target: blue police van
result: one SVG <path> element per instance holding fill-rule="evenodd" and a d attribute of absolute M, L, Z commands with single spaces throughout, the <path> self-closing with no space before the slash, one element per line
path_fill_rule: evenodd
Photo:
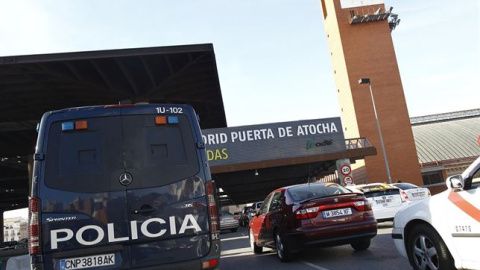
<path fill-rule="evenodd" d="M 46 270 L 93 269 L 210 269 L 218 267 L 220 252 L 218 209 L 215 187 L 211 177 L 197 116 L 191 105 L 170 104 L 121 104 L 115 105 L 72 108 L 45 113 L 41 119 L 34 160 L 32 184 L 29 201 L 29 250 L 32 269 Z"/>

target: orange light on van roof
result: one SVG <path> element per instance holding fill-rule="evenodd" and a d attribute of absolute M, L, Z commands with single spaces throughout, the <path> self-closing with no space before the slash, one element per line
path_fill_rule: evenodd
<path fill-rule="evenodd" d="M 76 121 L 75 124 L 75 129 L 78 130 L 84 130 L 88 129 L 88 125 L 87 121 L 83 120 L 84 121 Z"/>
<path fill-rule="evenodd" d="M 156 116 L 155 119 L 155 124 L 158 125 L 166 125 L 167 123 L 167 117 L 165 116 Z"/>

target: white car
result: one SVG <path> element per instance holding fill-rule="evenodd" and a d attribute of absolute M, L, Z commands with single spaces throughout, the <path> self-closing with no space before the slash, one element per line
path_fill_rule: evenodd
<path fill-rule="evenodd" d="M 231 230 L 231 232 L 237 232 L 239 228 L 240 225 L 239 220 L 234 217 L 234 215 L 228 212 L 224 211 L 223 210 L 220 214 L 220 230 Z"/>
<path fill-rule="evenodd" d="M 402 256 L 407 257 L 414 269 L 480 269 L 480 257 L 478 251 L 480 243 L 480 156 L 460 175 L 452 176 L 446 179 L 447 190 L 411 205 L 399 211 L 395 217 L 393 226 L 392 237 L 396 247 Z"/>
<path fill-rule="evenodd" d="M 431 196 L 431 192 L 428 188 L 420 187 L 411 183 L 400 182 L 402 183 L 398 183 L 390 184 L 400 189 L 402 198 L 410 204 Z"/>
<path fill-rule="evenodd" d="M 249 215 L 249 220 L 250 220 L 255 216 L 257 212 L 260 208 L 263 203 L 263 201 L 257 201 L 259 202 L 254 202 L 251 207 L 251 211 L 252 210 Z"/>
<path fill-rule="evenodd" d="M 367 184 L 352 186 L 346 186 L 354 192 L 361 191 L 367 199 L 371 203 L 373 212 L 375 217 L 378 222 L 391 221 L 399 210 L 403 208 L 407 205 L 406 201 L 402 198 L 400 189 L 383 183 L 370 183 L 372 184 Z"/>

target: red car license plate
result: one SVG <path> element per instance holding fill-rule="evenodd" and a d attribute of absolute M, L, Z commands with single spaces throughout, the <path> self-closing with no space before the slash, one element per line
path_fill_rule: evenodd
<path fill-rule="evenodd" d="M 332 210 L 324 211 L 322 213 L 323 218 L 331 218 L 335 217 L 342 216 L 352 215 L 352 211 L 351 208 L 344 208 L 340 209 L 336 209 Z"/>

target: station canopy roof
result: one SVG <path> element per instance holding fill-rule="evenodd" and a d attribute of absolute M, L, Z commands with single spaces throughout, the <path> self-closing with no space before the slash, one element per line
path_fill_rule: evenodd
<path fill-rule="evenodd" d="M 330 175 L 334 174 L 337 168 L 336 161 L 340 159 L 350 159 L 351 162 L 365 158 L 365 156 L 376 155 L 377 151 L 375 147 L 371 146 L 367 140 L 363 138 L 361 139 L 347 139 L 345 142 L 347 146 L 345 151 L 326 153 L 316 155 L 290 158 L 282 158 L 260 162 L 256 162 L 212 167 L 212 177 L 222 189 L 220 193 L 220 205 L 234 205 L 245 204 L 258 201 L 263 201 L 270 192 L 280 187 L 304 183 Z"/>
<path fill-rule="evenodd" d="M 136 102 L 186 103 L 192 105 L 200 117 L 201 128 L 210 128 L 227 127 L 214 51 L 212 44 L 189 45 L 64 53 L 0 57 L 0 209 L 18 206 L 26 206 L 28 189 L 27 157 L 33 154 L 37 135 L 36 126 L 44 112 L 63 108 L 92 105 L 115 104 L 123 100 L 130 100 Z"/>
<path fill-rule="evenodd" d="M 464 161 L 469 163 L 474 161 L 480 154 L 480 108 L 460 111 L 416 117 L 411 118 L 412 128 L 419 161 L 422 167 L 439 166 L 450 163 L 458 163 Z"/>
<path fill-rule="evenodd" d="M 192 105 L 200 117 L 201 129 L 223 128 L 227 126 L 214 52 L 212 43 L 192 45 L 62 53 L 50 54 L 0 57 L 0 211 L 28 207 L 28 158 L 33 156 L 37 136 L 36 126 L 44 112 L 59 109 L 71 107 L 110 104 L 115 104 L 123 100 L 130 100 L 134 102 L 167 103 L 184 103 Z M 376 154 L 376 149 L 370 146 L 362 149 L 352 149 L 345 152 L 290 159 L 283 159 L 212 167 L 212 177 L 223 191 L 220 195 L 220 205 L 239 204 L 262 200 L 268 192 L 280 186 L 304 182 L 310 177 L 335 172 L 335 160 L 341 158 L 360 159 L 367 155 Z"/>

